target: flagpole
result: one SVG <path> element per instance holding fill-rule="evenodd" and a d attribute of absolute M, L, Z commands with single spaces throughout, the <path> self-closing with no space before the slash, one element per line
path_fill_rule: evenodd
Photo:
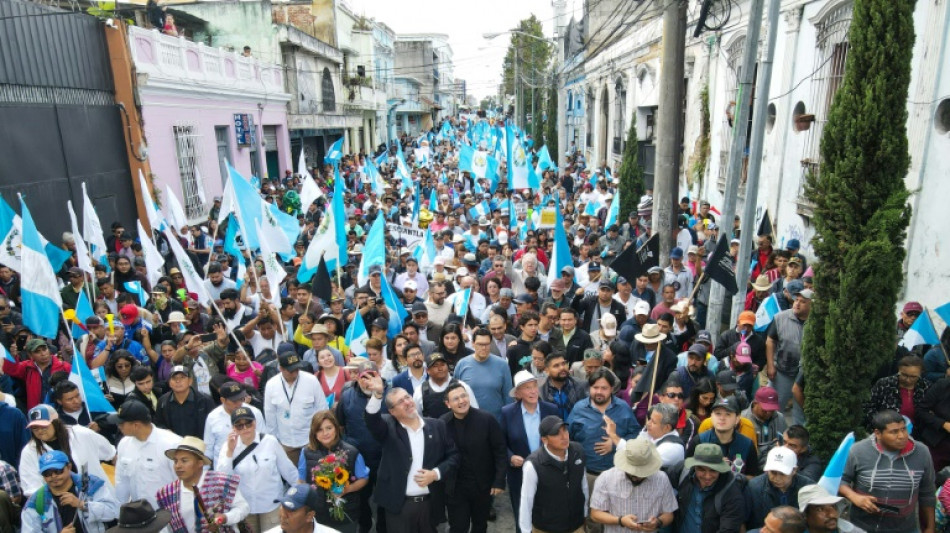
<path fill-rule="evenodd" d="M 945 358 L 945 360 L 950 366 L 950 359 L 941 339 L 940 339 L 938 335 L 938 343 Z M 930 311 L 928 307 L 924 307 L 924 311 L 927 315 L 932 325 L 933 324 L 933 320 L 930 314 Z M 934 332 L 936 333 L 935 327 Z"/>

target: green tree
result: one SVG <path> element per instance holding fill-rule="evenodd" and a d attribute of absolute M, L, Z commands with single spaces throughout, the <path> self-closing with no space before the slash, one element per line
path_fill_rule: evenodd
<path fill-rule="evenodd" d="M 557 120 L 558 114 L 558 95 L 556 77 L 547 90 L 546 120 L 545 124 L 544 143 L 547 147 L 552 159 L 557 163 L 558 157 L 558 124 Z"/>
<path fill-rule="evenodd" d="M 544 37 L 541 21 L 533 14 L 528 18 L 521 20 L 516 28 L 510 34 L 511 40 L 503 64 L 503 77 L 504 93 L 514 95 L 519 98 L 522 116 L 515 118 L 519 127 L 529 126 L 524 117 L 532 111 L 531 101 L 535 101 L 535 114 L 541 114 L 543 110 L 537 96 L 543 89 L 534 88 L 544 86 L 554 48 Z M 517 63 L 518 79 L 515 79 L 515 67 Z M 537 123 L 533 116 L 533 122 Z"/>
<path fill-rule="evenodd" d="M 806 195 L 814 204 L 815 238 L 812 243 L 818 260 L 814 267 L 815 295 L 805 329 L 802 354 L 807 387 L 806 412 L 811 433 L 811 444 L 818 454 L 829 458 L 845 434 L 863 428 L 861 402 L 867 398 L 876 372 L 894 357 L 896 343 L 895 308 L 902 278 L 903 247 L 910 215 L 904 179 L 910 165 L 905 123 L 914 36 L 913 14 L 916 0 L 855 0 L 849 38 L 850 46 L 843 83 L 835 95 L 821 142 L 822 162 L 819 173 L 806 176 Z"/>
<path fill-rule="evenodd" d="M 635 212 L 641 197 L 645 192 L 645 186 L 643 178 L 643 170 L 638 160 L 638 138 L 636 124 L 637 116 L 635 112 L 631 114 L 631 121 L 618 173 L 620 197 L 620 219 L 622 220 L 631 212 Z"/>

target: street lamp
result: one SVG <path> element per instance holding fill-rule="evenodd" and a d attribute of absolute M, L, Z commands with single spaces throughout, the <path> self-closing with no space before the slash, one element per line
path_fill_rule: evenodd
<path fill-rule="evenodd" d="M 514 116 L 523 122 L 520 106 L 523 104 L 523 97 L 520 93 L 522 89 L 519 70 L 519 58 L 518 56 L 519 50 L 517 46 L 513 48 L 515 53 L 514 62 L 514 75 L 515 109 Z M 501 32 L 489 32 L 483 33 L 483 39 L 490 40 L 505 34 L 514 34 L 530 38 L 541 41 L 548 45 L 556 43 L 555 39 L 550 39 L 543 37 L 539 37 L 535 35 L 518 30 L 509 30 Z M 534 101 L 534 92 L 532 92 L 532 104 Z M 522 123 L 519 126 L 523 128 L 527 125 Z M 532 113 L 532 121 L 537 120 Z"/>

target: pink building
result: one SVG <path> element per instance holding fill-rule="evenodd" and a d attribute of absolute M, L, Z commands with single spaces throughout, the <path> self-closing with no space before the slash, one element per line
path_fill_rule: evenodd
<path fill-rule="evenodd" d="M 214 197 L 222 193 L 227 175 L 224 163 L 225 158 L 244 176 L 277 177 L 292 168 L 286 109 L 290 96 L 284 89 L 282 67 L 236 53 L 137 27 L 130 27 L 130 49 L 135 66 L 149 159 L 156 189 L 165 195 L 166 187 L 179 198 L 191 222 L 205 219 Z"/>

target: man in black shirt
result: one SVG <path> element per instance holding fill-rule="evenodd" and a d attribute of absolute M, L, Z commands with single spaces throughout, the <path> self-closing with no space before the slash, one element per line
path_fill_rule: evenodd
<path fill-rule="evenodd" d="M 159 399 L 156 414 L 156 423 L 182 437 L 189 436 L 203 438 L 206 420 L 208 415 L 216 406 L 211 398 L 193 388 L 193 378 L 189 369 L 181 364 L 172 368 L 168 383 L 170 390 Z"/>

